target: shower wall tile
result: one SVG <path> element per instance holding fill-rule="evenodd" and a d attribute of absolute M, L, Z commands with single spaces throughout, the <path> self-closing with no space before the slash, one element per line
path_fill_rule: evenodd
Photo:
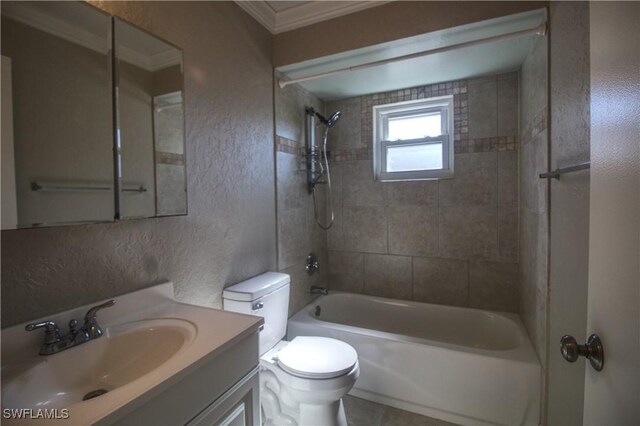
<path fill-rule="evenodd" d="M 412 261 L 411 257 L 370 254 L 364 254 L 364 293 L 376 296 L 409 300 L 412 296 Z"/>
<path fill-rule="evenodd" d="M 293 314 L 314 298 L 309 292 L 309 287 L 313 285 L 328 287 L 329 269 L 327 247 L 327 233 L 316 224 L 313 200 L 308 190 L 302 154 L 306 145 L 305 124 L 305 107 L 311 106 L 320 111 L 324 111 L 324 104 L 312 95 L 299 87 L 292 87 L 282 90 L 275 86 L 276 132 L 276 151 L 275 155 L 276 167 L 277 231 L 278 255 L 277 260 L 278 270 L 290 274 L 292 278 L 289 311 L 289 315 Z M 319 187 L 317 194 L 317 210 L 320 220 L 326 221 L 327 192 L 325 187 Z M 308 253 L 314 253 L 318 258 L 320 266 L 319 273 L 309 276 L 304 268 Z"/>
<path fill-rule="evenodd" d="M 514 151 L 509 151 L 505 152 L 498 152 L 498 209 L 508 209 L 512 210 L 518 208 L 518 153 Z"/>
<path fill-rule="evenodd" d="M 526 143 L 521 147 L 520 160 L 521 173 L 520 188 L 521 208 L 533 211 L 547 211 L 547 202 L 548 184 L 547 180 L 539 178 L 539 174 L 548 171 L 548 165 L 547 136 L 546 132 L 541 132 L 532 139 L 530 143 Z"/>
<path fill-rule="evenodd" d="M 498 260 L 505 262 L 518 262 L 519 258 L 519 217 L 517 208 L 498 209 Z"/>
<path fill-rule="evenodd" d="M 387 207 L 366 207 L 362 206 L 354 207 L 343 206 L 342 211 L 342 249 L 350 251 L 356 251 L 368 253 L 387 253 Z"/>
<path fill-rule="evenodd" d="M 371 161 L 366 160 L 364 161 L 356 161 L 344 162 L 341 164 L 342 170 L 342 197 L 344 206 L 382 206 L 386 205 L 387 199 L 387 183 L 375 182 L 373 178 L 373 167 Z"/>
<path fill-rule="evenodd" d="M 300 170 L 300 159 L 298 156 L 283 152 L 276 152 L 277 195 L 278 209 L 287 210 L 294 209 L 305 208 L 307 203 L 307 192 L 306 173 Z"/>
<path fill-rule="evenodd" d="M 498 103 L 497 84 L 496 76 L 468 80 L 468 87 L 469 130 L 469 139 L 490 138 L 498 136 L 498 128 L 497 107 Z"/>
<path fill-rule="evenodd" d="M 455 159 L 455 175 L 453 179 L 444 179 L 439 181 L 439 205 L 445 207 L 482 207 L 495 206 L 497 197 L 497 152 L 458 154 Z"/>
<path fill-rule="evenodd" d="M 548 194 L 549 182 L 538 177 L 539 173 L 547 171 L 549 166 L 549 143 L 547 127 L 548 103 L 548 47 L 546 39 L 542 38 L 536 40 L 525 59 L 520 75 L 520 135 L 521 147 L 519 153 L 520 159 L 519 252 L 519 264 L 520 294 L 518 298 L 519 310 L 534 347 L 544 367 L 546 357 L 547 302 L 548 276 Z"/>
<path fill-rule="evenodd" d="M 519 74 L 515 71 L 514 73 L 504 74 L 497 77 L 497 136 L 503 136 L 518 135 L 518 122 L 519 100 L 518 92 L 519 88 Z"/>
<path fill-rule="evenodd" d="M 413 300 L 423 302 L 459 306 L 468 306 L 469 300 L 468 260 L 430 258 L 419 258 L 417 257 L 413 259 Z"/>
<path fill-rule="evenodd" d="M 328 150 L 340 149 L 341 150 L 362 148 L 361 127 L 361 102 L 360 97 L 355 97 L 327 103 L 325 108 L 326 116 L 328 116 L 336 111 L 341 111 L 339 124 L 333 127 L 330 132 L 330 136 L 328 139 Z M 334 141 L 339 141 L 339 148 L 337 145 Z"/>
<path fill-rule="evenodd" d="M 364 289 L 364 253 L 338 251 L 331 250 L 328 252 L 329 274 L 330 289 L 355 293 L 363 293 Z"/>
<path fill-rule="evenodd" d="M 388 206 L 388 253 L 393 254 L 419 256 L 433 256 L 437 255 L 438 247 L 438 219 L 437 208 L 417 205 Z"/>
<path fill-rule="evenodd" d="M 329 145 L 332 152 L 332 169 L 334 224 L 326 233 L 331 277 L 328 284 L 332 288 L 398 298 L 469 307 L 469 262 L 481 260 L 510 263 L 517 266 L 518 256 L 518 158 L 519 136 L 518 107 L 519 73 L 501 75 L 388 92 L 327 103 L 326 113 L 342 110 L 340 122 L 329 132 Z M 397 101 L 404 101 L 448 94 L 454 95 L 455 177 L 437 181 L 374 182 L 371 155 L 372 106 Z M 476 292 L 490 294 L 501 288 L 478 281 Z M 511 300 L 511 287 L 504 288 L 505 295 L 496 295 L 497 300 Z M 512 287 L 518 289 L 517 274 Z M 360 110 L 353 112 L 359 101 Z"/>
<path fill-rule="evenodd" d="M 518 265 L 511 263 L 488 262 L 482 261 L 471 261 L 469 267 L 469 302 L 471 307 L 492 310 L 514 312 L 518 312 Z"/>
<path fill-rule="evenodd" d="M 391 182 L 387 183 L 388 193 L 388 205 L 417 205 L 426 206 L 436 209 L 438 202 L 438 181 L 409 181 L 405 182 Z"/>
<path fill-rule="evenodd" d="M 308 251 L 310 244 L 308 237 L 308 232 L 312 230 L 308 228 L 308 211 L 303 207 L 298 209 L 282 210 L 278 212 L 278 244 L 279 248 L 278 255 L 278 268 L 283 269 L 291 266 L 301 259 L 301 254 Z"/>
<path fill-rule="evenodd" d="M 496 259 L 497 255 L 498 236 L 497 229 L 497 212 L 495 207 L 482 208 L 474 207 L 440 207 L 439 212 L 439 253 L 440 257 L 470 259 Z"/>

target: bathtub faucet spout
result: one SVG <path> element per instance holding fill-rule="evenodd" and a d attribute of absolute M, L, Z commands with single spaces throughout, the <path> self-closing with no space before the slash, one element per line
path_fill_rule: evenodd
<path fill-rule="evenodd" d="M 311 294 L 322 295 L 327 295 L 328 293 L 328 289 L 326 288 L 315 286 L 311 286 L 310 291 Z"/>

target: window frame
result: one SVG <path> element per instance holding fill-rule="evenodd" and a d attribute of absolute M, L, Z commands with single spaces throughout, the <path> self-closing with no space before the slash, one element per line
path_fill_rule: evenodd
<path fill-rule="evenodd" d="M 431 180 L 452 178 L 454 171 L 454 149 L 453 134 L 454 130 L 453 107 L 453 95 L 444 96 L 373 106 L 373 157 L 374 179 L 382 182 L 420 180 Z M 442 143 L 443 165 L 441 169 L 398 172 L 386 172 L 387 148 L 391 146 L 427 145 L 427 144 Z M 389 119 L 427 114 L 435 112 L 440 113 L 442 122 L 441 128 L 445 133 L 439 136 L 395 141 L 387 140 Z"/>

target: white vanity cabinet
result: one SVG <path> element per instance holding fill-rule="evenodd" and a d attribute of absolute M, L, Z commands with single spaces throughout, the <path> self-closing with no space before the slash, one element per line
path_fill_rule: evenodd
<path fill-rule="evenodd" d="M 191 426 L 218 425 L 241 426 L 260 425 L 260 417 L 258 364 L 258 330 L 237 342 L 229 342 L 229 348 L 211 359 L 192 365 L 191 372 L 175 383 L 165 383 L 164 390 L 156 394 L 152 391 L 142 396 L 138 399 L 136 408 L 128 412 L 126 407 L 119 409 L 116 418 L 109 416 L 97 423 L 101 425 L 158 426 L 171 426 L 186 425 Z M 144 398 L 148 400 L 140 406 L 140 398 Z"/>

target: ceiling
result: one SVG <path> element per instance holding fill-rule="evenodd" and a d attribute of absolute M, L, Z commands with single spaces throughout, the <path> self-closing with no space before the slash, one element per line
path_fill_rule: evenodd
<path fill-rule="evenodd" d="M 326 101 L 436 83 L 519 70 L 537 35 L 532 34 L 472 46 L 354 71 L 345 72 L 297 84 Z M 296 79 L 368 63 L 397 57 L 537 27 L 546 20 L 545 9 L 540 9 L 434 32 L 328 56 L 277 68 L 285 80 Z"/>
<path fill-rule="evenodd" d="M 388 3 L 388 0 L 346 1 L 254 1 L 236 0 L 237 4 L 251 15 L 273 34 L 280 33 L 344 15 Z"/>

